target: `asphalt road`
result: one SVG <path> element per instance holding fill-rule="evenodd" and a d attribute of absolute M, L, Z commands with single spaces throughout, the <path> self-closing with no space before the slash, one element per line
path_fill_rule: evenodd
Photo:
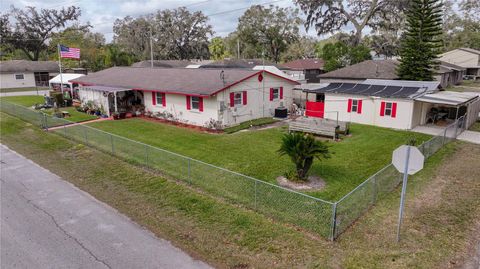
<path fill-rule="evenodd" d="M 160 239 L 108 206 L 50 172 L 0 144 L 1 163 L 0 178 L 0 212 L 1 216 L 0 229 L 0 268 L 143 268 L 172 268 L 176 269 L 199 268 L 211 268 L 206 264 L 192 258 L 165 240 Z"/>

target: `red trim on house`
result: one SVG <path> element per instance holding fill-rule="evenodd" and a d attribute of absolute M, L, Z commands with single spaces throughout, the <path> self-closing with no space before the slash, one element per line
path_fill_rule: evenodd
<path fill-rule="evenodd" d="M 201 97 L 199 97 L 199 111 L 202 112 L 204 111 L 203 100 L 203 98 Z"/>
<path fill-rule="evenodd" d="M 187 110 L 191 110 L 191 97 L 187 95 L 186 98 L 186 106 Z"/>
<path fill-rule="evenodd" d="M 155 106 L 156 104 L 156 92 L 152 92 L 152 105 Z"/>
<path fill-rule="evenodd" d="M 357 113 L 360 114 L 362 113 L 362 101 L 361 99 L 357 101 Z"/>
<path fill-rule="evenodd" d="M 242 102 L 243 100 L 243 105 L 247 105 L 247 91 L 243 91 L 243 97 L 242 100 L 243 98 Z"/>
<path fill-rule="evenodd" d="M 280 87 L 279 94 L 280 99 L 283 99 L 283 87 Z"/>
<path fill-rule="evenodd" d="M 234 107 L 234 95 L 235 93 L 234 92 L 230 92 L 230 107 Z"/>
<path fill-rule="evenodd" d="M 164 106 L 165 108 L 166 104 L 166 94 L 165 93 L 161 93 L 162 95 L 162 106 Z"/>
<path fill-rule="evenodd" d="M 273 88 L 270 88 L 270 90 L 269 101 L 273 101 Z"/>
<path fill-rule="evenodd" d="M 351 112 L 352 104 L 352 99 L 348 99 L 348 101 L 347 112 L 350 113 Z"/>
<path fill-rule="evenodd" d="M 392 104 L 392 110 L 391 117 L 394 118 L 396 117 L 397 108 L 397 104 L 398 103 L 394 102 Z"/>
<path fill-rule="evenodd" d="M 167 90 L 154 90 L 148 89 L 136 88 L 132 88 L 132 90 L 140 91 L 151 92 L 160 92 L 168 94 L 174 94 L 188 96 L 205 97 L 207 98 L 211 96 L 210 95 L 192 94 L 186 93 L 174 92 L 170 92 Z"/>
<path fill-rule="evenodd" d="M 385 109 L 386 103 L 382 101 L 381 103 L 380 110 L 380 116 L 384 116 L 385 114 Z"/>

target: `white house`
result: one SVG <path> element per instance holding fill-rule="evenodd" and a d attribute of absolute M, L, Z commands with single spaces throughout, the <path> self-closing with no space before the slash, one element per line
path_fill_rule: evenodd
<path fill-rule="evenodd" d="M 304 89 L 309 95 L 306 104 L 306 116 L 319 117 L 337 120 L 405 130 L 411 129 L 419 125 L 430 124 L 447 124 L 462 116 L 467 114 L 467 127 L 477 119 L 480 108 L 480 97 L 474 94 L 460 93 L 445 91 L 439 91 L 434 87 L 430 89 L 419 82 L 418 86 L 408 86 L 412 82 L 395 80 L 390 81 L 390 85 L 386 85 L 386 80 L 380 80 L 379 85 L 363 83 L 331 83 L 327 86 L 316 89 Z"/>
<path fill-rule="evenodd" d="M 59 70 L 58 63 L 51 61 L 39 61 L 17 60 L 13 60 L 9 61 L 0 61 L 0 86 L 2 89 L 7 88 L 23 88 L 40 86 L 38 87 L 47 87 L 49 79 L 58 74 Z"/>
<path fill-rule="evenodd" d="M 439 60 L 452 64 L 462 67 L 466 69 L 466 75 L 471 77 L 475 79 L 475 78 L 480 77 L 480 51 L 478 50 L 467 48 L 458 48 L 441 54 Z"/>
<path fill-rule="evenodd" d="M 263 70 L 233 69 L 212 69 L 200 68 L 196 69 L 180 68 L 148 68 L 114 67 L 69 81 L 80 84 L 79 95 L 82 103 L 95 102 L 110 114 L 115 111 L 124 112 L 134 112 L 140 108 L 168 119 L 194 125 L 207 127 L 213 123 L 226 127 L 238 124 L 242 122 L 258 118 L 274 116 L 275 109 L 281 107 L 290 107 L 292 103 L 292 88 L 299 83 L 294 81 Z"/>

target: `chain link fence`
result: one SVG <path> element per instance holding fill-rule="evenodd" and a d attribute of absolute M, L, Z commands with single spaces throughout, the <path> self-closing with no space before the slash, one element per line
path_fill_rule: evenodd
<path fill-rule="evenodd" d="M 7 102 L 1 101 L 1 111 L 13 115 L 37 126 L 76 141 L 93 147 L 131 162 L 160 171 L 166 175 L 185 182 L 210 194 L 253 210 L 279 221 L 289 223 L 333 240 L 341 234 L 383 196 L 396 188 L 401 181 L 401 174 L 390 164 L 385 167 L 366 180 L 349 193 L 336 202 L 330 202 L 272 184 L 166 150 L 102 131 L 86 125 L 77 124 L 64 119 L 58 118 Z M 427 159 L 445 144 L 455 139 L 465 126 L 463 117 L 453 124 L 447 127 L 443 133 L 430 139 L 418 147 Z"/>

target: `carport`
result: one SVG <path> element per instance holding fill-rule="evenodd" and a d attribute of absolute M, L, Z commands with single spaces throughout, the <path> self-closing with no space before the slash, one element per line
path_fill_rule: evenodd
<path fill-rule="evenodd" d="M 420 125 L 434 124 L 433 125 L 445 126 L 453 122 L 463 116 L 465 116 L 465 123 L 464 127 L 467 128 L 473 124 L 477 120 L 480 109 L 480 98 L 478 95 L 471 93 L 456 92 L 450 91 L 440 91 L 438 92 L 424 95 L 415 99 L 415 101 L 422 102 Z"/>

